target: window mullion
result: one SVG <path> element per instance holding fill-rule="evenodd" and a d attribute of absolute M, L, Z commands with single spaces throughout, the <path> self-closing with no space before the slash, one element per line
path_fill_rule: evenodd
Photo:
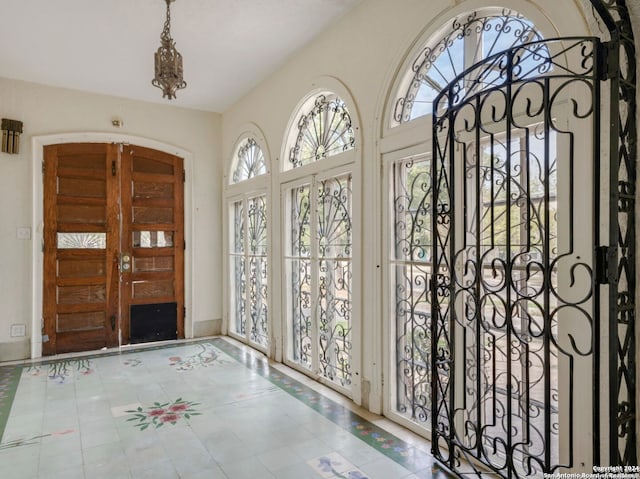
<path fill-rule="evenodd" d="M 250 274 L 249 233 L 250 232 L 249 225 L 249 216 L 248 199 L 247 195 L 244 195 L 243 200 L 243 209 L 244 223 L 243 227 L 244 231 L 243 239 L 245 279 L 245 315 L 244 319 L 245 323 L 245 339 L 250 342 L 250 338 L 252 321 L 250 317 L 251 313 L 251 300 L 250 289 L 251 279 Z"/>
<path fill-rule="evenodd" d="M 320 308 L 319 281 L 318 234 L 318 209 L 317 186 L 317 179 L 315 174 L 310 178 L 310 190 L 309 194 L 310 200 L 310 243 L 311 249 L 310 253 L 311 273 L 311 285 L 312 309 L 311 313 L 312 329 L 311 333 L 312 341 L 312 371 L 316 374 L 320 375 L 319 348 L 319 312 Z"/>

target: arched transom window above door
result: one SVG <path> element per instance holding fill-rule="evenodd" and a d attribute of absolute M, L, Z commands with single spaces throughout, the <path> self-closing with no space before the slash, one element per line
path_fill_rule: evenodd
<path fill-rule="evenodd" d="M 288 170 L 307 165 L 355 148 L 355 136 L 351 116 L 343 100 L 334 93 L 324 92 L 308 99 L 299 110 L 300 114 L 296 128 L 292 128 L 287 144 L 289 147 L 287 160 L 284 165 L 284 169 Z"/>
<path fill-rule="evenodd" d="M 391 128 L 432 113 L 434 98 L 460 75 L 475 64 L 495 54 L 516 46 L 543 40 L 543 36 L 529 19 L 514 10 L 494 8 L 478 10 L 460 15 L 452 20 L 446 27 L 430 37 L 426 43 L 413 57 L 401 77 L 395 96 L 390 121 Z M 494 67 L 497 76 L 502 67 L 498 62 Z M 487 81 L 478 77 L 477 81 Z"/>

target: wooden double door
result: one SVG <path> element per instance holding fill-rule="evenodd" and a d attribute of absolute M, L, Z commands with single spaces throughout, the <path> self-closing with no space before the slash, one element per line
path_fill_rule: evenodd
<path fill-rule="evenodd" d="M 91 143 L 50 145 L 45 147 L 43 164 L 44 196 L 43 355 L 111 347 L 132 342 L 132 311 L 149 306 L 143 327 L 152 331 L 145 337 L 153 337 L 156 318 L 159 322 L 163 315 L 154 316 L 153 309 L 171 312 L 175 329 L 173 337 L 184 338 L 184 170 L 182 158 L 159 151 L 132 145 Z"/>

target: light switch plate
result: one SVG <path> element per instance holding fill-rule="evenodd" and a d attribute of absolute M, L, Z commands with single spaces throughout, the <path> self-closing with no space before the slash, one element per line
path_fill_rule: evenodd
<path fill-rule="evenodd" d="M 24 324 L 12 324 L 10 330 L 10 336 L 13 337 L 24 337 L 26 334 L 26 325 Z"/>
<path fill-rule="evenodd" d="M 21 228 L 17 228 L 17 238 L 21 240 L 30 240 L 31 238 L 31 228 L 27 227 L 19 227 Z"/>

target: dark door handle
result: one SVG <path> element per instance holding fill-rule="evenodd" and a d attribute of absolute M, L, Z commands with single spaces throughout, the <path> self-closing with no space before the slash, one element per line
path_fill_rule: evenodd
<path fill-rule="evenodd" d="M 110 319 L 111 323 L 111 327 L 112 331 L 115 331 L 116 322 L 116 318 L 115 315 L 112 315 Z"/>

